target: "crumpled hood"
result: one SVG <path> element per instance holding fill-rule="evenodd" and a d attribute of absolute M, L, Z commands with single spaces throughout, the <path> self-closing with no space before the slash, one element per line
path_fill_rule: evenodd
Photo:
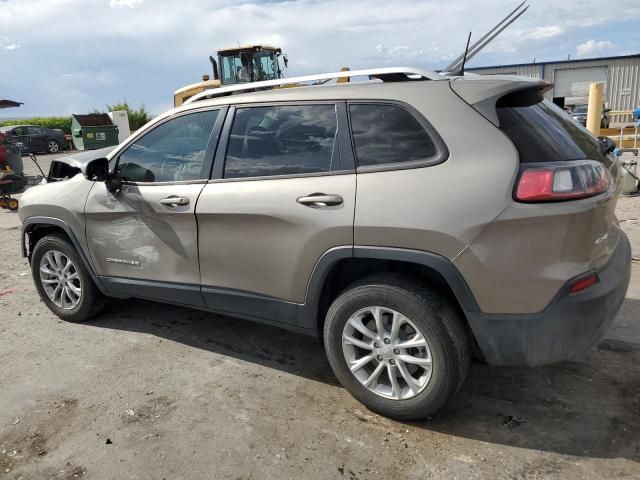
<path fill-rule="evenodd" d="M 51 164 L 47 177 L 48 182 L 62 180 L 71 178 L 79 173 L 84 174 L 87 165 L 92 161 L 99 158 L 103 158 L 110 154 L 116 147 L 112 146 L 96 150 L 78 152 L 54 160 Z"/>
<path fill-rule="evenodd" d="M 64 163 L 72 167 L 80 169 L 80 171 L 84 173 L 84 167 L 92 160 L 105 157 L 115 149 L 115 146 L 111 146 L 105 148 L 87 151 L 80 151 L 54 160 L 52 165 L 57 162 Z"/>

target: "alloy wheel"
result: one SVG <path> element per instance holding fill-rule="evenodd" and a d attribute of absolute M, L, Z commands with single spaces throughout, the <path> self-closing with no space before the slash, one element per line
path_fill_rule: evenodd
<path fill-rule="evenodd" d="M 59 146 L 57 142 L 52 140 L 48 142 L 48 149 L 49 153 L 57 153 L 59 150 Z"/>
<path fill-rule="evenodd" d="M 360 383 L 370 391 L 382 397 L 397 400 L 406 400 L 414 397 L 424 390 L 432 376 L 432 357 L 429 345 L 425 337 L 411 320 L 399 312 L 386 307 L 372 306 L 360 310 L 351 316 L 343 328 L 342 345 L 344 357 L 351 372 Z"/>
<path fill-rule="evenodd" d="M 57 250 L 49 250 L 42 256 L 39 268 L 41 285 L 49 298 L 55 305 L 63 309 L 68 310 L 75 308 L 79 304 L 82 293 L 82 286 L 79 273 L 73 262 L 63 253 Z"/>

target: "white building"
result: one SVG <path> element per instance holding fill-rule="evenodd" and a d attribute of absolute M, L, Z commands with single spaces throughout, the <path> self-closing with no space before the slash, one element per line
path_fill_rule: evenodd
<path fill-rule="evenodd" d="M 640 54 L 624 56 L 572 60 L 553 62 L 544 62 L 473 68 L 465 68 L 467 72 L 485 75 L 498 74 L 512 74 L 544 79 L 554 84 L 553 89 L 547 93 L 547 97 L 560 106 L 572 105 L 586 103 L 589 89 L 589 84 L 593 82 L 605 82 L 605 105 L 613 110 L 631 110 L 640 106 Z"/>

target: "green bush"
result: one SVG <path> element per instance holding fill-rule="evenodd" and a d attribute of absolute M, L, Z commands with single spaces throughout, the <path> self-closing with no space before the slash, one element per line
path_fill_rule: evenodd
<path fill-rule="evenodd" d="M 143 105 L 136 109 L 129 106 L 126 100 L 121 102 L 119 101 L 112 105 L 106 105 L 107 111 L 117 111 L 126 110 L 128 113 L 129 124 L 132 132 L 139 129 L 152 119 L 151 115 L 146 110 L 145 106 Z"/>
<path fill-rule="evenodd" d="M 4 121 L 0 122 L 0 127 L 15 125 L 35 125 L 53 129 L 61 129 L 67 134 L 71 134 L 71 117 L 35 117 L 33 118 L 28 118 L 16 120 Z"/>

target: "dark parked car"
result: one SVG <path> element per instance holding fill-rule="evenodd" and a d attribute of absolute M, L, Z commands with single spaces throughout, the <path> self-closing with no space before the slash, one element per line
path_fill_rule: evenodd
<path fill-rule="evenodd" d="M 581 105 L 577 105 L 572 109 L 571 114 L 572 118 L 576 121 L 586 127 L 587 117 L 587 112 L 588 106 L 585 104 Z M 609 128 L 609 123 L 610 123 L 608 114 L 611 110 L 604 107 L 602 111 L 601 124 L 601 128 Z"/>
<path fill-rule="evenodd" d="M 16 126 L 0 127 L 0 132 L 5 134 L 9 143 L 22 143 L 22 153 L 37 153 L 41 152 L 56 153 L 64 149 L 66 142 L 65 135 L 62 130 L 53 129 L 32 125 L 14 125 Z"/>

